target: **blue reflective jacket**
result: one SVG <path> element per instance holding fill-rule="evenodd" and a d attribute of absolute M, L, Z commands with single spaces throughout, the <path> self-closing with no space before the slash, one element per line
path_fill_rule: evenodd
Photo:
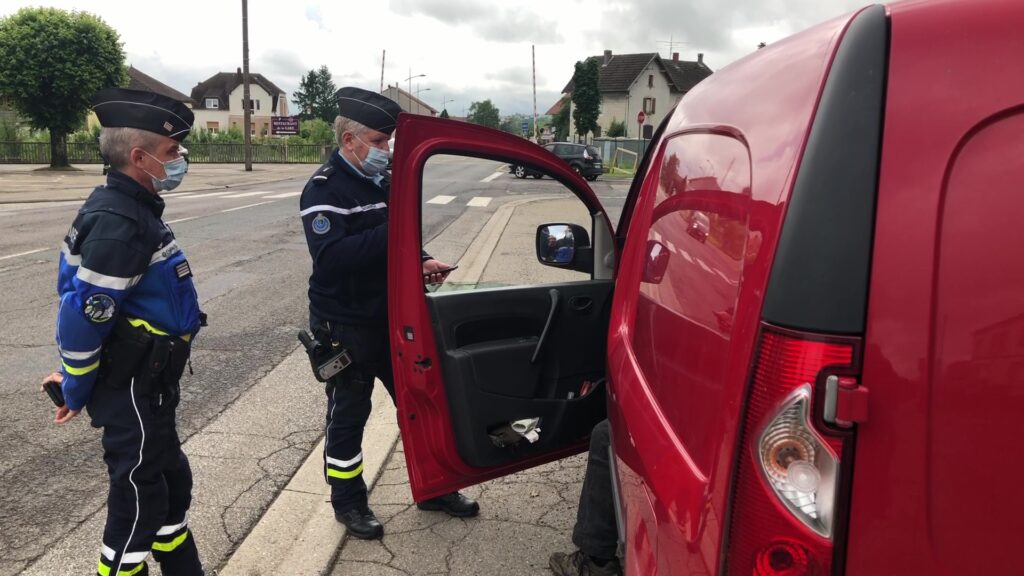
<path fill-rule="evenodd" d="M 111 171 L 106 184 L 95 189 L 79 211 L 63 242 L 59 265 L 58 288 L 60 303 L 57 320 L 56 339 L 61 357 L 65 400 L 70 409 L 81 410 L 89 400 L 100 365 L 100 353 L 117 317 L 121 316 L 159 336 L 190 338 L 199 331 L 199 305 L 189 265 L 170 228 L 161 221 L 164 201 L 122 173 Z"/>

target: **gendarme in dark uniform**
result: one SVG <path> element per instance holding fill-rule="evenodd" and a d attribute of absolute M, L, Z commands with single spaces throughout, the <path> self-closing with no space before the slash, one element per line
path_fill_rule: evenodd
<path fill-rule="evenodd" d="M 384 530 L 367 505 L 367 488 L 362 476 L 363 456 L 361 449 L 363 430 L 371 410 L 371 396 L 375 378 L 380 379 L 394 400 L 394 388 L 387 325 L 387 212 L 390 175 L 385 170 L 388 158 L 388 137 L 394 132 L 400 106 L 382 95 L 348 86 L 336 92 L 342 124 L 350 120 L 359 123 L 339 136 L 338 147 L 305 185 L 300 202 L 300 214 L 314 269 L 309 279 L 310 325 L 316 339 L 328 347 L 348 349 L 354 363 L 328 382 L 324 474 L 330 486 L 336 519 L 347 526 L 349 533 L 359 538 L 379 538 Z M 479 510 L 477 503 L 458 493 L 454 493 L 417 504 L 423 510 L 441 510 L 456 516 L 474 516 Z M 424 254 L 424 271 L 431 271 L 436 261 Z"/>
<path fill-rule="evenodd" d="M 152 553 L 167 576 L 194 576 L 204 574 L 186 516 L 191 502 L 192 476 L 188 460 L 181 449 L 175 425 L 175 412 L 179 399 L 179 381 L 189 356 L 190 346 L 202 322 L 189 264 L 169 227 L 160 220 L 165 206 L 157 192 L 175 187 L 188 168 L 178 154 L 177 144 L 189 133 L 194 115 L 182 103 L 153 93 L 111 88 L 97 94 L 93 107 L 108 139 L 113 129 L 123 134 L 122 142 L 146 142 L 145 146 L 122 146 L 104 185 L 96 187 L 79 211 L 64 240 L 59 265 L 57 339 L 63 369 L 47 379 L 60 382 L 66 405 L 58 410 L 58 422 L 64 423 L 85 407 L 94 427 L 102 427 L 102 443 L 110 481 L 107 515 L 97 573 L 101 576 L 148 575 L 147 557 Z"/>

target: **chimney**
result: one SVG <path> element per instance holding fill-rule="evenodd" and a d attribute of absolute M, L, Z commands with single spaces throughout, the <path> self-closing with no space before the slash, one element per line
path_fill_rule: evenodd
<path fill-rule="evenodd" d="M 673 52 L 672 55 L 672 61 L 674 62 L 678 62 L 679 58 L 679 53 L 677 52 Z"/>
<path fill-rule="evenodd" d="M 610 50 L 604 50 L 603 66 L 607 66 L 612 57 L 612 51 Z"/>
<path fill-rule="evenodd" d="M 702 53 L 698 53 L 698 57 L 697 60 L 698 64 L 704 65 L 703 64 L 703 58 L 704 54 Z"/>

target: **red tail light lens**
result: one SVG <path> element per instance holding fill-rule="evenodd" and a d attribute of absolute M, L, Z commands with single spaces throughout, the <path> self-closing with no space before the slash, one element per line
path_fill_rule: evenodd
<path fill-rule="evenodd" d="M 832 573 L 837 495 L 840 491 L 844 436 L 817 429 L 813 415 L 818 386 L 825 368 L 851 370 L 857 340 L 805 335 L 765 326 L 763 330 L 743 425 L 737 475 L 735 482 L 726 562 L 729 575 L 788 576 L 827 574 Z"/>

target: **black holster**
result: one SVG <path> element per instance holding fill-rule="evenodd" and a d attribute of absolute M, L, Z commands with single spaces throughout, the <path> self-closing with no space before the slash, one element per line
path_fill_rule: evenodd
<path fill-rule="evenodd" d="M 141 395 L 150 395 L 154 408 L 177 404 L 179 393 L 179 381 L 190 357 L 190 344 L 179 338 L 163 338 L 155 337 L 141 327 L 133 327 L 124 318 L 118 318 L 113 332 L 103 348 L 99 384 L 121 389 L 134 380 L 136 391 Z"/>

